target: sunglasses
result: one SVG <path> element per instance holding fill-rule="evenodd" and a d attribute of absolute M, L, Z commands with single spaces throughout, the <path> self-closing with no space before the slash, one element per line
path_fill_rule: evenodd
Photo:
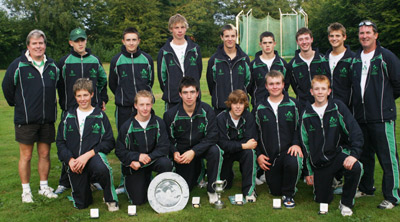
<path fill-rule="evenodd" d="M 372 22 L 370 21 L 363 21 L 359 23 L 359 27 L 364 26 L 373 26 L 375 30 L 376 29 L 377 29 L 376 25 Z"/>

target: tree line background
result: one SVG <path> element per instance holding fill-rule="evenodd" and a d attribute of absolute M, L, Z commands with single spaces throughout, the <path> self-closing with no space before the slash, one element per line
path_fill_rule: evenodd
<path fill-rule="evenodd" d="M 384 47 L 388 48 L 398 55 L 400 54 L 400 0 L 157 0 L 0 0 L 2 7 L 0 11 L 0 68 L 5 69 L 26 47 L 25 42 L 27 34 L 33 29 L 40 29 L 44 31 L 48 39 L 46 54 L 57 60 L 70 51 L 68 40 L 70 31 L 77 27 L 85 28 L 88 36 L 88 47 L 104 62 L 109 62 L 113 56 L 120 51 L 122 33 L 125 28 L 131 26 L 137 28 L 141 35 L 141 49 L 149 53 L 155 58 L 159 50 L 169 36 L 168 20 L 171 15 L 179 13 L 185 16 L 190 26 L 187 33 L 201 48 L 203 57 L 209 57 L 214 53 L 217 45 L 221 43 L 219 36 L 219 30 L 222 25 L 229 23 L 235 23 L 235 17 L 242 9 L 246 14 L 248 10 L 253 9 L 253 15 L 258 18 L 263 18 L 269 14 L 273 17 L 279 19 L 279 7 L 283 13 L 292 11 L 291 8 L 297 9 L 302 8 L 309 14 L 309 27 L 314 33 L 314 46 L 319 47 L 321 52 L 325 52 L 330 46 L 327 37 L 327 26 L 333 22 L 340 22 L 346 27 L 348 37 L 346 43 L 350 45 L 354 52 L 359 46 L 357 34 L 359 22 L 364 19 L 370 19 L 377 24 L 381 43 Z"/>

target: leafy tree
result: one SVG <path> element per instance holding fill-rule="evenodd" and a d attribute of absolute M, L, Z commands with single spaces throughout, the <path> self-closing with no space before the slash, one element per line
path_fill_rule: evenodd
<path fill-rule="evenodd" d="M 9 18 L 6 12 L 0 9 L 0 68 L 2 69 L 7 68 L 10 63 L 17 57 L 20 55 L 22 49 L 25 45 L 24 40 L 19 33 L 20 33 L 20 27 L 18 26 L 18 22 L 13 19 L 14 18 Z"/>

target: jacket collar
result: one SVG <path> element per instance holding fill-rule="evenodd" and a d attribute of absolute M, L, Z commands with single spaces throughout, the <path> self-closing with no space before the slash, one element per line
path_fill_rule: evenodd
<path fill-rule="evenodd" d="M 139 47 L 137 49 L 135 53 L 129 53 L 126 49 L 125 45 L 122 45 L 121 48 L 121 52 L 124 56 L 129 57 L 133 56 L 131 57 L 135 58 L 138 57 L 141 53 L 141 51 Z"/>

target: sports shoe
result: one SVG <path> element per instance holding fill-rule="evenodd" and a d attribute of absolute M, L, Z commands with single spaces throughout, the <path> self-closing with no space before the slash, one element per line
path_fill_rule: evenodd
<path fill-rule="evenodd" d="M 199 182 L 199 185 L 198 183 L 199 188 L 203 188 L 207 187 L 208 183 L 203 179 Z"/>
<path fill-rule="evenodd" d="M 295 207 L 295 202 L 293 198 L 291 197 L 282 196 L 283 204 L 285 207 L 290 209 Z"/>
<path fill-rule="evenodd" d="M 208 193 L 209 201 L 210 204 L 215 204 L 216 201 L 218 201 L 218 197 L 217 193 L 213 193 L 207 192 Z"/>
<path fill-rule="evenodd" d="M 124 193 L 125 193 L 125 188 L 122 186 L 119 187 L 115 190 L 117 195 Z"/>
<path fill-rule="evenodd" d="M 54 193 L 58 195 L 59 194 L 61 194 L 68 189 L 70 189 L 62 185 L 58 185 L 58 186 Z"/>
<path fill-rule="evenodd" d="M 261 185 L 265 183 L 263 181 L 256 177 L 256 185 Z"/>
<path fill-rule="evenodd" d="M 246 202 L 252 202 L 252 203 L 256 202 L 256 198 L 257 196 L 255 192 L 253 190 L 253 193 L 251 195 L 247 196 L 246 197 Z"/>
<path fill-rule="evenodd" d="M 357 191 L 355 195 L 355 198 L 366 197 L 370 196 L 374 196 L 374 194 L 368 194 L 358 190 Z"/>
<path fill-rule="evenodd" d="M 352 212 L 351 208 L 348 207 L 340 202 L 339 207 L 339 208 L 341 212 L 342 216 L 352 216 L 353 212 Z"/>
<path fill-rule="evenodd" d="M 117 211 L 119 210 L 119 206 L 117 202 L 106 202 L 107 208 L 108 206 L 108 211 L 113 212 Z"/>
<path fill-rule="evenodd" d="M 389 201 L 387 200 L 383 200 L 377 207 L 377 208 L 382 209 L 391 209 L 395 207 L 395 205 Z"/>
<path fill-rule="evenodd" d="M 38 193 L 40 195 L 44 196 L 48 198 L 56 198 L 59 196 L 53 192 L 54 190 L 54 189 L 48 186 L 47 187 L 39 190 Z"/>
<path fill-rule="evenodd" d="M 23 192 L 21 196 L 22 198 L 22 202 L 25 203 L 33 203 L 34 201 L 33 202 L 33 197 L 31 192 Z"/>

